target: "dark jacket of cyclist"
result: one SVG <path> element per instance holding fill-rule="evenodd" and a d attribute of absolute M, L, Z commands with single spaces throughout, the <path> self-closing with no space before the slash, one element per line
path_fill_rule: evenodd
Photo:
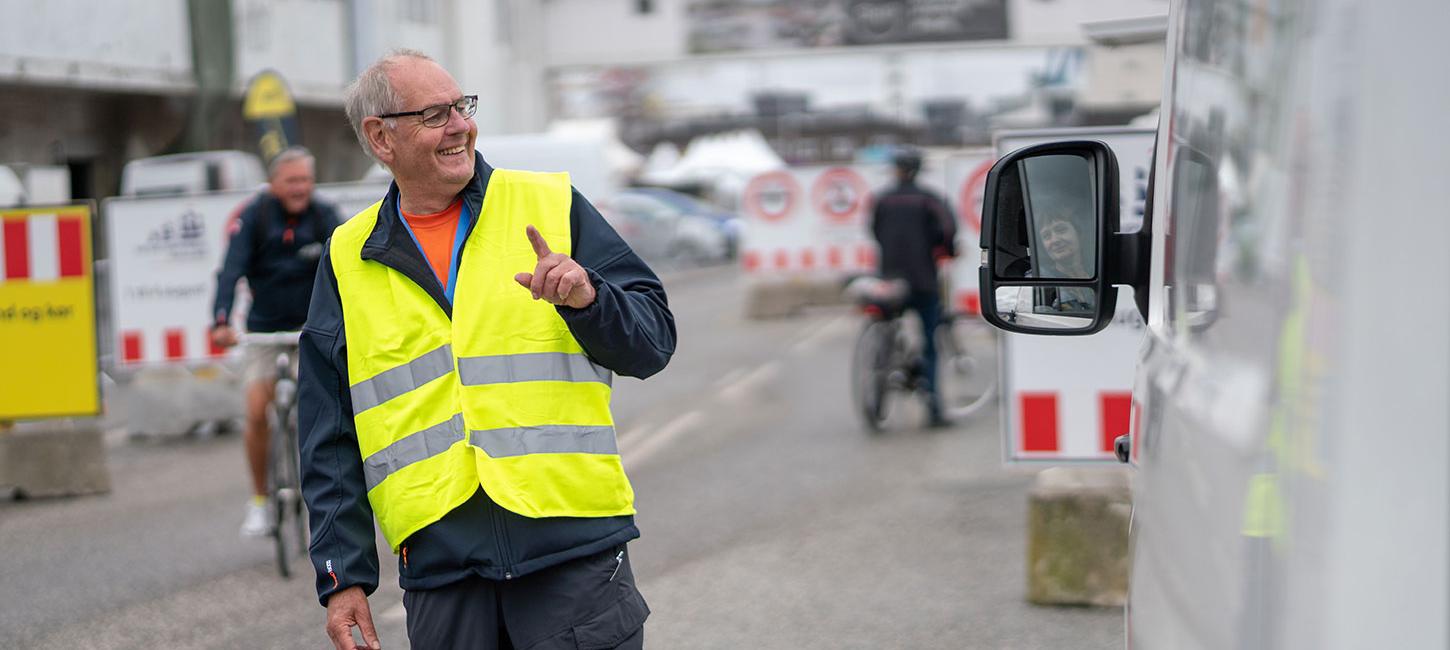
<path fill-rule="evenodd" d="M 917 185 L 915 179 L 921 163 L 921 158 L 913 153 L 898 155 L 896 162 L 897 184 L 876 196 L 871 222 L 871 231 L 880 248 L 880 273 L 882 277 L 905 279 L 914 292 L 940 292 L 936 261 L 939 257 L 954 257 L 955 223 L 946 202 L 934 193 Z"/>
<path fill-rule="evenodd" d="M 924 378 L 930 427 L 948 424 L 942 413 L 937 386 L 937 353 L 934 333 L 941 318 L 941 290 L 937 267 L 938 258 L 954 256 L 955 223 L 946 202 L 935 194 L 917 185 L 915 181 L 922 162 L 919 152 L 907 149 L 894 156 L 897 184 L 876 197 L 870 227 L 880 249 L 880 276 L 884 278 L 905 279 L 911 290 L 906 306 L 918 314 L 923 327 L 922 374 Z"/>
<path fill-rule="evenodd" d="M 245 276 L 252 296 L 252 303 L 247 315 L 246 330 L 254 332 L 299 331 L 305 321 L 314 279 L 325 241 L 340 221 L 335 207 L 314 198 L 300 214 L 288 214 L 277 196 L 270 192 L 260 192 L 256 198 L 244 206 L 230 226 L 231 232 L 224 262 L 217 275 L 217 289 L 213 310 L 213 323 L 219 325 L 229 323 L 234 301 L 237 281 Z"/>

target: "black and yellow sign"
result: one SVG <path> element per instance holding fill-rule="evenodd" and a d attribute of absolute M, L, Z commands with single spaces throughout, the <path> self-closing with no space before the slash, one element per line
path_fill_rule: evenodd
<path fill-rule="evenodd" d="M 0 210 L 0 420 L 93 415 L 100 412 L 91 235 L 92 207 L 88 204 Z"/>
<path fill-rule="evenodd" d="M 299 136 L 296 115 L 296 104 L 285 82 L 279 73 L 269 70 L 258 73 L 250 80 L 243 104 L 243 117 L 251 125 L 258 142 L 258 149 L 264 161 L 268 162 L 287 147 L 299 143 Z"/>

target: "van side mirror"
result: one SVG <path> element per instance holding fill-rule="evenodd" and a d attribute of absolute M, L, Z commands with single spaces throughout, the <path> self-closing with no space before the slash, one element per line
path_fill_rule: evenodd
<path fill-rule="evenodd" d="M 1093 140 L 1041 144 L 1017 150 L 1000 159 L 987 174 L 980 245 L 983 251 L 980 281 L 984 297 L 982 313 L 992 325 L 1007 331 L 1032 334 L 1075 335 L 1093 334 L 1107 326 L 1115 314 L 1118 277 L 1112 263 L 1117 257 L 1119 214 L 1117 161 L 1109 146 Z"/>

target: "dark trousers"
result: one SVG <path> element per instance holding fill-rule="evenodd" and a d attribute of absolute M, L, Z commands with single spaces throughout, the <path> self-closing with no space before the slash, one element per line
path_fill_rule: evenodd
<path fill-rule="evenodd" d="M 934 417 L 940 415 L 940 400 L 938 390 L 938 377 L 937 373 L 938 359 L 937 343 L 935 339 L 935 332 L 941 320 L 941 300 L 938 292 L 925 292 L 913 291 L 910 295 L 906 306 L 917 313 L 922 326 L 923 343 L 922 348 L 922 376 L 927 397 L 928 409 Z"/>
<path fill-rule="evenodd" d="M 650 611 L 636 587 L 625 544 L 600 553 L 583 557 L 511 580 L 499 581 L 476 577 L 430 590 L 406 591 L 404 595 L 409 641 L 414 650 L 555 650 L 612 649 L 637 650 L 643 648 L 643 625 Z"/>

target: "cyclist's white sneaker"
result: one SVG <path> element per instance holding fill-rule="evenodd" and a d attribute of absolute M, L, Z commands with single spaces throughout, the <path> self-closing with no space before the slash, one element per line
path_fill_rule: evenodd
<path fill-rule="evenodd" d="M 271 521 L 266 505 L 249 501 L 245 517 L 240 529 L 240 534 L 245 537 L 263 537 L 268 535 L 272 532 Z"/>

